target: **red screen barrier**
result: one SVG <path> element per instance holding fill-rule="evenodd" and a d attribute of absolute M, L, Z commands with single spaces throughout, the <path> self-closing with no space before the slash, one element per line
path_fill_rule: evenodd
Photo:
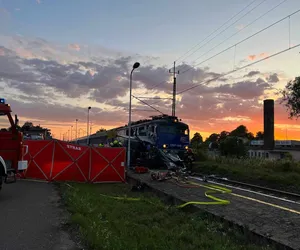
<path fill-rule="evenodd" d="M 29 178 L 50 181 L 65 181 L 88 182 L 94 183 L 101 182 L 125 182 L 125 148 L 97 148 L 72 144 L 62 141 L 50 140 L 52 141 L 32 141 L 28 140 L 23 143 L 28 146 L 28 152 L 23 159 L 28 161 L 28 167 L 26 171 L 19 176 L 22 178 Z"/>

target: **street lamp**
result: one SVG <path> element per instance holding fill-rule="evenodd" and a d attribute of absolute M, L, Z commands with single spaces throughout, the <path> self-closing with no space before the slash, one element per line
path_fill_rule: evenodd
<path fill-rule="evenodd" d="M 75 120 L 76 124 L 75 133 L 75 139 L 77 143 L 77 125 L 78 119 Z"/>
<path fill-rule="evenodd" d="M 131 147 L 131 112 L 132 94 L 132 77 L 133 71 L 139 67 L 140 65 L 140 63 L 139 62 L 135 62 L 133 65 L 133 67 L 130 74 L 130 85 L 129 89 L 130 91 L 129 96 L 130 94 L 129 107 L 129 113 L 128 130 L 128 136 L 127 158 L 127 167 L 129 170 L 130 166 L 130 161 L 131 153 L 130 155 Z"/>
<path fill-rule="evenodd" d="M 87 146 L 89 143 L 89 114 L 91 107 L 88 107 L 87 123 Z"/>
<path fill-rule="evenodd" d="M 72 142 L 72 134 L 73 130 L 72 132 L 73 125 L 71 125 L 70 133 L 71 137 L 70 135 L 70 139 Z"/>

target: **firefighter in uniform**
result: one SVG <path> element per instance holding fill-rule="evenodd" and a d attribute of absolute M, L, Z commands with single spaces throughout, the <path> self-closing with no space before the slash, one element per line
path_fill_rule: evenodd
<path fill-rule="evenodd" d="M 111 145 L 109 146 L 114 147 L 122 147 L 122 143 L 117 140 L 115 140 L 109 144 Z"/>

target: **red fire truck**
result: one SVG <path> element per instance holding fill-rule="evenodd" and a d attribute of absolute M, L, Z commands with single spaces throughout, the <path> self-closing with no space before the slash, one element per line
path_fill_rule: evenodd
<path fill-rule="evenodd" d="M 11 113 L 12 111 L 10 105 L 5 103 L 5 99 L 0 98 L 0 190 L 1 190 L 3 182 L 8 184 L 16 182 L 16 174 L 23 171 L 23 170 L 27 169 L 27 161 L 24 161 L 23 158 L 28 152 L 28 147 L 25 145 L 23 145 L 23 137 L 22 133 L 17 130 L 18 120 L 17 115 L 15 115 L 15 120 L 13 120 Z"/>

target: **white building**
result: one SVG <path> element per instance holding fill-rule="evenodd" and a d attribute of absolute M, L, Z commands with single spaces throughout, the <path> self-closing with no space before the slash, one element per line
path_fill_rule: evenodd
<path fill-rule="evenodd" d="M 254 158 L 258 158 L 279 159 L 285 158 L 287 153 L 291 155 L 294 160 L 300 161 L 300 141 L 292 140 L 275 140 L 274 150 L 268 150 L 264 149 L 264 141 L 262 140 L 254 140 L 250 142 L 250 148 L 248 152 L 249 156 L 249 157 Z"/>

